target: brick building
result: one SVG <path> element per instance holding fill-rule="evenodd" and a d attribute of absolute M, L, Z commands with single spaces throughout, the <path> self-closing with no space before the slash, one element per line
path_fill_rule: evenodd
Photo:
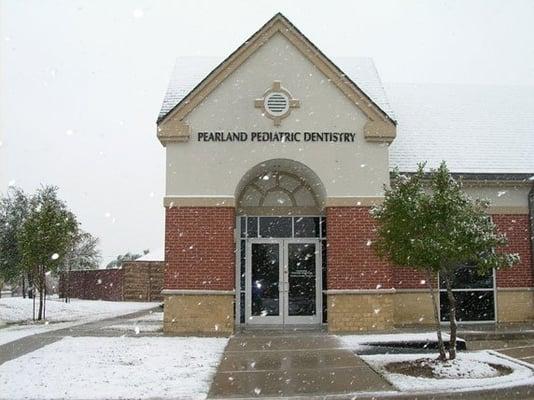
<path fill-rule="evenodd" d="M 165 244 L 165 332 L 178 333 L 230 334 L 238 325 L 327 325 L 330 332 L 386 329 L 397 325 L 432 324 L 433 314 L 423 277 L 413 270 L 396 268 L 377 258 L 371 247 L 376 228 L 368 210 L 381 201 L 393 167 L 405 172 L 414 171 L 418 162 L 427 161 L 433 167 L 446 160 L 452 172 L 463 177 L 468 194 L 489 199 L 491 216 L 510 241 L 508 250 L 521 254 L 520 265 L 479 278 L 468 266 L 461 270 L 456 285 L 460 319 L 465 322 L 534 320 L 534 281 L 532 225 L 529 219 L 533 201 L 534 149 L 534 97 L 528 88 L 434 85 L 383 84 L 370 58 L 328 58 L 281 14 L 276 15 L 225 60 L 208 57 L 179 57 L 158 120 L 158 138 L 166 149 Z M 441 320 L 448 319 L 442 306 Z"/>

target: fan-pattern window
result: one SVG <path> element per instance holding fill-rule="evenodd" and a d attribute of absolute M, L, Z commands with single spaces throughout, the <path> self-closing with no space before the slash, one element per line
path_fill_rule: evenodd
<path fill-rule="evenodd" d="M 245 189 L 242 194 L 239 202 L 241 207 L 319 207 L 319 203 L 316 196 L 310 187 L 301 179 L 294 175 L 283 172 L 269 172 L 259 176 L 250 182 Z"/>

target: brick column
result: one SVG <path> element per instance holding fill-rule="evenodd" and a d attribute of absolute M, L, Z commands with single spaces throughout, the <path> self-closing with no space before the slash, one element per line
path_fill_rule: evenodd
<path fill-rule="evenodd" d="M 496 277 L 497 295 L 497 318 L 499 322 L 508 322 L 534 320 L 534 271 L 532 261 L 532 251 L 530 237 L 529 216 L 526 214 L 493 214 L 492 219 L 497 226 L 500 232 L 505 234 L 508 239 L 508 245 L 504 250 L 511 253 L 518 253 L 521 259 L 519 263 L 510 268 L 497 271 Z"/>
<path fill-rule="evenodd" d="M 327 231 L 327 261 L 328 325 L 330 331 L 356 331 L 386 329 L 393 326 L 393 275 L 391 266 L 377 257 L 371 245 L 376 238 L 375 223 L 370 214 L 370 207 L 328 207 L 326 211 Z"/>
<path fill-rule="evenodd" d="M 164 331 L 168 333 L 225 335 L 233 332 L 234 324 L 233 311 L 235 278 L 235 245 L 234 241 L 235 211 L 234 207 L 166 207 L 165 241 L 165 276 L 163 293 L 165 297 L 164 324 Z"/>

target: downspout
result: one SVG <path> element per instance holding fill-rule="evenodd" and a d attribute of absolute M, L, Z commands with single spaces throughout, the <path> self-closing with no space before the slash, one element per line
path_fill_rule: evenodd
<path fill-rule="evenodd" d="M 529 190 L 528 198 L 529 220 L 531 248 L 531 264 L 533 271 L 534 269 L 534 184 L 533 184 L 530 191 Z"/>

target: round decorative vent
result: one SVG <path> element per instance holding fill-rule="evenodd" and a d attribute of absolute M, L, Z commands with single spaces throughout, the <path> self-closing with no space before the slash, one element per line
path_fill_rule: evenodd
<path fill-rule="evenodd" d="M 293 98 L 287 89 L 282 87 L 280 81 L 274 81 L 272 87 L 264 93 L 263 98 L 255 99 L 255 107 L 263 109 L 264 113 L 263 115 L 273 120 L 275 126 L 279 126 L 282 119 L 287 117 L 291 113 L 291 109 L 300 107 L 300 101 Z"/>
<path fill-rule="evenodd" d="M 283 115 L 288 112 L 289 106 L 289 98 L 285 93 L 281 92 L 272 92 L 266 96 L 264 100 L 264 107 L 266 111 L 273 116 L 279 116 Z"/>

